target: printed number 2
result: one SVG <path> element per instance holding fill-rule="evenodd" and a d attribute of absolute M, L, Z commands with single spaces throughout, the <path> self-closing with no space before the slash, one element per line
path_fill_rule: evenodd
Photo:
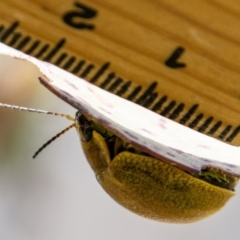
<path fill-rule="evenodd" d="M 97 16 L 97 11 L 81 3 L 77 3 L 77 1 L 74 5 L 79 9 L 69 11 L 64 14 L 63 19 L 64 22 L 72 27 L 79 29 L 87 29 L 92 30 L 96 27 L 95 26 L 94 24 L 90 24 L 82 21 L 81 19 L 91 19 Z"/>

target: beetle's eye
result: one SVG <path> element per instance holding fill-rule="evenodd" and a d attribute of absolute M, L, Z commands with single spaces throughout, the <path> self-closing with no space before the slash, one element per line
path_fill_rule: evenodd
<path fill-rule="evenodd" d="M 90 121 L 79 111 L 76 113 L 75 122 L 79 127 L 79 131 L 78 132 L 82 140 L 87 142 L 91 140 L 92 139 L 92 135 L 93 129 L 91 127 L 91 121 Z"/>

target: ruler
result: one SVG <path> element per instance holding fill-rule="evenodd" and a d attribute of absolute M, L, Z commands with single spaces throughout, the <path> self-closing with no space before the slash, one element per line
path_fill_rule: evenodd
<path fill-rule="evenodd" d="M 207 0 L 184 1 L 179 4 L 177 0 L 158 0 L 154 1 L 142 0 L 134 1 L 118 0 L 114 1 L 108 0 L 49 1 L 45 0 L 27 1 L 8 0 L 0 2 L 0 36 L 1 42 L 39 59 L 50 62 L 106 90 L 143 106 L 157 113 L 198 131 L 233 145 L 240 145 L 240 109 L 239 105 L 240 93 L 240 33 L 240 4 L 234 0 L 227 1 L 219 0 L 205 1 Z"/>

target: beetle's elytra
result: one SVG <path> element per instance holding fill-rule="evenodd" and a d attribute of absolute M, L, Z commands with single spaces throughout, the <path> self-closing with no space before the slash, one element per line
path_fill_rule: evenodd
<path fill-rule="evenodd" d="M 78 112 L 76 115 L 76 123 L 80 126 L 77 129 L 81 139 L 81 143 L 86 157 L 94 172 L 98 181 L 108 194 L 120 204 L 133 212 L 145 217 L 152 219 L 166 222 L 187 223 L 197 221 L 210 215 L 222 208 L 225 204 L 234 194 L 231 187 L 238 181 L 234 177 L 223 175 L 215 171 L 203 172 L 197 177 L 189 174 L 173 166 L 158 159 L 152 157 L 133 146 L 123 141 L 100 125 L 88 120 L 85 116 Z M 211 184 L 217 182 L 219 184 Z"/>

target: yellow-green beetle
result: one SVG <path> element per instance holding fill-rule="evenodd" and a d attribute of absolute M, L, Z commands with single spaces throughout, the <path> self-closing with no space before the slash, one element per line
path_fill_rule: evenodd
<path fill-rule="evenodd" d="M 234 194 L 234 186 L 238 179 L 216 169 L 204 169 L 197 175 L 193 175 L 151 156 L 140 149 L 124 141 L 99 125 L 89 120 L 78 111 L 76 118 L 77 127 L 85 154 L 101 185 L 116 201 L 133 212 L 151 219 L 168 222 L 186 223 L 196 221 L 208 216 L 221 208 Z M 101 124 L 109 118 L 112 125 L 105 124 L 117 134 L 121 119 L 118 114 L 123 111 L 135 118 L 140 119 L 141 125 L 134 129 L 135 134 L 141 129 L 139 136 L 144 138 L 143 133 L 149 129 L 142 128 L 148 124 L 153 125 L 150 132 L 153 133 L 159 126 L 164 136 L 168 136 L 166 148 L 170 149 L 173 145 L 168 145 L 175 135 L 171 134 L 176 129 L 171 122 L 132 103 L 104 91 L 94 86 L 82 79 L 76 77 L 50 64 L 39 61 L 5 46 L 1 46 L 4 53 L 32 62 L 39 68 L 44 77 L 39 78 L 42 84 L 62 99 L 95 119 L 101 119 Z M 192 134 L 187 129 L 178 127 L 177 132 L 182 141 L 174 141 L 181 144 L 177 151 L 186 150 L 186 143 L 190 135 L 195 140 Z M 238 177 L 240 172 L 238 161 L 239 157 L 222 165 L 232 172 L 237 169 Z M 195 146 L 199 150 L 207 147 L 202 138 L 198 135 L 196 144 L 188 145 Z M 210 153 L 216 152 L 217 147 L 212 148 L 216 144 L 212 144 L 208 149 Z M 125 120 L 122 127 L 130 125 Z M 201 160 L 206 160 L 202 156 L 196 156 Z M 234 150 L 231 156 L 238 156 Z M 143 140 L 138 146 L 144 147 Z M 147 138 L 151 140 L 151 133 Z M 222 159 L 217 158 L 215 162 Z M 40 150 L 46 146 L 45 144 Z"/>
<path fill-rule="evenodd" d="M 234 187 L 238 180 L 236 177 L 227 175 L 215 169 L 208 169 L 204 170 L 199 174 L 194 176 L 180 169 L 153 157 L 134 146 L 125 142 L 106 129 L 102 126 L 88 119 L 78 111 L 76 117 L 76 123 L 82 146 L 87 159 L 93 170 L 98 181 L 107 193 L 120 204 L 131 211 L 147 218 L 166 222 L 187 223 L 197 221 L 206 217 L 214 213 L 223 207 L 228 200 L 234 195 Z"/>

